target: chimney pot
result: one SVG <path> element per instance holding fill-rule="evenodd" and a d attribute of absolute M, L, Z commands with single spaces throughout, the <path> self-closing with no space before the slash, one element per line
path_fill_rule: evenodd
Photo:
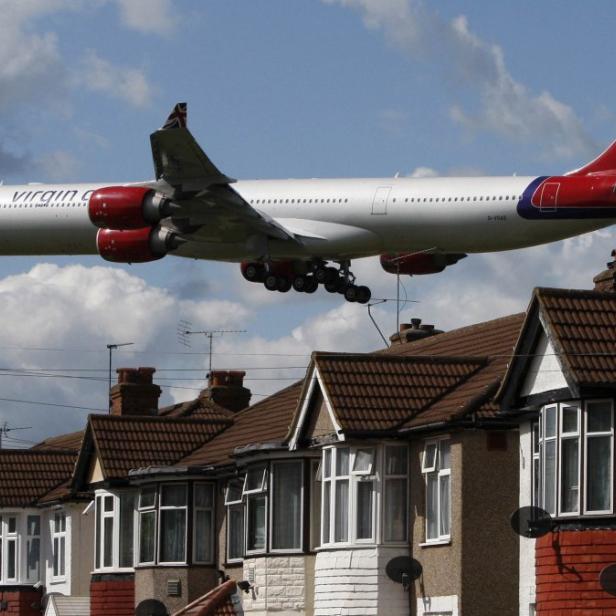
<path fill-rule="evenodd" d="M 419 318 L 413 318 L 412 317 L 411 322 L 413 328 L 417 329 L 420 327 L 421 323 L 422 320 Z"/>
<path fill-rule="evenodd" d="M 399 327 L 399 332 L 401 333 L 407 330 L 412 328 L 412 325 L 409 323 L 401 323 Z"/>

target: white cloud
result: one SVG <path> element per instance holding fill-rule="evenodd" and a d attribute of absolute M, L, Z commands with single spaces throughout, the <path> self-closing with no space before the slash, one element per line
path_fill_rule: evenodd
<path fill-rule="evenodd" d="M 419 166 L 409 173 L 408 177 L 416 178 L 437 177 L 439 174 L 435 169 L 428 167 L 423 166 Z"/>
<path fill-rule="evenodd" d="M 125 26 L 143 33 L 150 34 L 168 35 L 177 27 L 178 20 L 170 0 L 117 0 L 117 2 L 122 22 Z"/>
<path fill-rule="evenodd" d="M 516 141 L 523 141 L 536 145 L 545 156 L 553 157 L 588 156 L 595 153 L 597 148 L 572 108 L 558 100 L 549 92 L 534 93 L 511 75 L 506 65 L 502 48 L 498 45 L 483 40 L 471 31 L 466 17 L 462 15 L 448 22 L 420 0 L 322 0 L 330 4 L 337 3 L 360 11 L 367 27 L 382 30 L 389 42 L 402 50 L 413 60 L 420 58 L 436 64 L 455 81 L 457 88 L 461 85 L 475 89 L 479 92 L 479 110 L 474 113 L 467 112 L 459 105 L 452 105 L 450 112 L 451 119 L 473 131 L 488 131 Z"/>
<path fill-rule="evenodd" d="M 95 51 L 89 50 L 84 58 L 80 80 L 92 91 L 102 92 L 111 97 L 126 101 L 136 107 L 145 107 L 152 98 L 152 89 L 144 72 L 132 67 L 124 67 L 115 65 L 105 59 L 99 57 Z"/>

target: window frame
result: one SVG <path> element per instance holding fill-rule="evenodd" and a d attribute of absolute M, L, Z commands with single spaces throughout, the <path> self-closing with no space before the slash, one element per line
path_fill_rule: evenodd
<path fill-rule="evenodd" d="M 42 574 L 43 540 L 43 517 L 40 513 L 36 513 L 27 511 L 24 513 L 25 533 L 24 531 L 25 542 L 25 549 L 23 567 L 24 580 L 29 583 L 35 583 L 41 581 Z M 28 559 L 30 547 L 33 540 L 38 540 L 38 564 L 36 577 L 31 576 L 28 569 Z M 29 529 L 29 518 L 38 518 L 38 533 L 30 534 Z"/>
<path fill-rule="evenodd" d="M 67 516 L 66 511 L 61 509 L 53 511 L 50 521 L 50 532 L 51 539 L 50 543 L 51 563 L 51 582 L 67 581 L 67 565 L 66 550 L 68 534 L 67 531 Z M 56 568 L 55 564 L 56 560 L 56 538 L 58 541 L 58 546 L 60 554 L 58 557 L 58 571 L 65 571 L 62 573 L 56 573 Z M 57 529 L 57 520 L 62 518 L 63 522 L 61 530 Z"/>
<path fill-rule="evenodd" d="M 581 474 L 583 465 L 581 462 L 582 446 L 581 441 L 581 429 L 583 413 L 583 407 L 579 402 L 564 403 L 558 404 L 557 415 L 557 470 L 556 474 L 557 480 L 556 492 L 557 496 L 557 504 L 556 511 L 559 517 L 574 517 L 579 516 L 581 508 L 582 497 L 581 492 Z M 574 511 L 566 512 L 562 511 L 563 505 L 563 441 L 577 441 L 577 506 Z M 575 408 L 577 412 L 576 432 L 564 432 L 564 408 Z"/>
<path fill-rule="evenodd" d="M 304 459 L 291 458 L 272 460 L 269 474 L 270 488 L 268 501 L 270 505 L 269 510 L 268 522 L 269 530 L 269 552 L 274 553 L 299 553 L 304 551 L 304 531 L 305 509 L 305 468 Z M 291 548 L 275 548 L 273 531 L 275 520 L 275 503 L 276 495 L 274 485 L 276 473 L 276 467 L 291 464 L 300 465 L 300 488 L 299 501 L 300 505 L 299 526 L 299 546 Z"/>
<path fill-rule="evenodd" d="M 158 544 L 158 486 L 142 486 L 139 492 L 137 502 L 137 525 L 136 523 L 137 532 L 135 562 L 135 566 L 151 566 L 157 564 Z M 153 556 L 153 560 L 149 561 L 141 561 L 142 531 L 142 522 L 144 515 L 153 514 L 154 518 Z M 147 489 L 152 489 L 154 494 L 153 504 L 149 505 L 142 505 L 142 499 L 143 491 Z"/>
<path fill-rule="evenodd" d="M 0 583 L 9 585 L 18 583 L 20 576 L 20 567 L 21 563 L 20 554 L 20 546 L 19 535 L 20 517 L 19 513 L 7 511 L 0 513 Z M 14 569 L 15 577 L 8 577 L 8 549 L 9 543 L 14 544 L 15 548 Z M 15 530 L 10 533 L 8 520 L 12 518 L 15 519 Z"/>
<path fill-rule="evenodd" d="M 194 482 L 192 485 L 192 501 L 193 505 L 192 518 L 192 564 L 209 565 L 215 564 L 216 557 L 215 534 L 214 530 L 216 525 L 216 492 L 214 483 L 202 482 Z M 210 547 L 209 559 L 201 560 L 197 560 L 197 513 L 202 511 L 210 513 L 210 527 L 209 531 Z M 197 506 L 197 500 L 195 494 L 198 487 L 207 487 L 211 492 L 211 507 Z"/>
<path fill-rule="evenodd" d="M 437 445 L 437 449 L 435 457 L 435 468 L 431 471 L 421 471 L 425 478 L 425 509 L 424 542 L 426 545 L 447 543 L 451 541 L 451 523 L 452 519 L 451 496 L 451 439 L 448 435 L 434 439 L 430 439 L 424 442 L 424 452 L 428 446 Z M 431 475 L 435 475 L 437 496 L 436 509 L 434 513 L 436 520 L 437 535 L 433 537 L 429 537 L 429 522 L 428 497 L 428 483 Z M 448 501 L 448 520 L 449 534 L 441 534 L 441 479 L 446 476 L 449 478 L 448 483 L 449 496 Z M 447 442 L 449 449 L 449 464 L 447 468 L 441 468 L 441 443 Z"/>
<path fill-rule="evenodd" d="M 141 517 L 137 520 L 137 514 L 141 493 L 136 493 L 132 490 L 111 491 L 107 490 L 97 490 L 95 494 L 95 500 L 94 565 L 94 572 L 98 573 L 117 572 L 132 572 L 137 564 L 144 564 L 139 562 L 140 540 L 140 527 Z M 122 497 L 132 494 L 137 498 L 133 501 L 132 520 L 133 529 L 132 536 L 132 566 L 120 566 L 121 552 L 120 548 L 122 523 Z M 111 556 L 111 565 L 105 565 L 105 541 L 106 537 L 105 524 L 105 519 L 112 519 Z M 112 511 L 105 511 L 105 501 L 108 497 L 112 499 Z M 99 511 L 99 501 L 103 505 Z M 137 528 L 138 533 L 134 532 Z"/>
<path fill-rule="evenodd" d="M 226 563 L 232 564 L 241 563 L 243 562 L 245 554 L 246 536 L 246 517 L 244 504 L 242 500 L 240 503 L 237 503 L 226 505 Z M 240 511 L 242 516 L 240 528 L 242 533 L 241 550 L 241 556 L 235 557 L 230 557 L 231 521 L 231 510 L 235 510 Z"/>
<path fill-rule="evenodd" d="M 383 471 L 380 491 L 382 495 L 381 519 L 382 537 L 382 543 L 385 545 L 407 545 L 409 538 L 409 510 L 410 488 L 409 484 L 410 478 L 409 466 L 410 456 L 410 451 L 408 443 L 385 443 L 383 447 L 382 456 Z M 404 526 L 405 534 L 404 539 L 400 540 L 390 540 L 386 539 L 385 521 L 385 509 L 387 500 L 388 480 L 400 480 L 405 479 L 405 486 L 406 496 L 404 504 L 405 518 L 405 522 Z M 393 473 L 391 474 L 387 472 L 387 451 L 391 448 L 404 448 L 406 451 L 406 474 Z"/>
<path fill-rule="evenodd" d="M 189 565 L 188 551 L 189 507 L 189 493 L 188 486 L 191 484 L 184 482 L 168 482 L 159 484 L 158 489 L 158 516 L 156 553 L 157 565 L 165 566 L 184 565 Z M 184 553 L 184 560 L 180 561 L 167 561 L 162 559 L 162 551 L 163 547 L 161 539 L 163 532 L 163 511 L 175 511 L 183 509 L 185 518 L 184 533 L 184 543 L 183 547 Z M 185 498 L 184 505 L 163 505 L 163 492 L 165 488 L 182 486 L 184 488 Z"/>

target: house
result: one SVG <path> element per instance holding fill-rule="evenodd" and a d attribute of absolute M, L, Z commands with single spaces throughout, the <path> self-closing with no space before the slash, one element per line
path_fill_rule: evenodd
<path fill-rule="evenodd" d="M 602 573 L 616 562 L 616 534 L 614 502 L 614 400 L 616 396 L 616 270 L 612 261 L 605 272 L 595 277 L 595 290 L 535 289 L 505 378 L 498 395 L 504 412 L 519 419 L 520 427 L 520 506 L 536 506 L 553 520 L 542 537 L 520 537 L 520 615 L 608 614 L 616 612 L 616 589 L 608 580 L 601 583 Z"/>

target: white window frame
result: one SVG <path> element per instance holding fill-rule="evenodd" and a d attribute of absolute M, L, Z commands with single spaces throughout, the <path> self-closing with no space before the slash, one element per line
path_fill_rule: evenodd
<path fill-rule="evenodd" d="M 425 479 L 425 545 L 445 543 L 451 541 L 452 504 L 451 493 L 451 439 L 447 436 L 441 438 L 428 440 L 424 444 L 424 454 L 427 448 L 436 444 L 437 448 L 435 459 L 434 471 L 423 471 Z M 435 513 L 436 517 L 437 535 L 434 537 L 428 537 L 429 520 L 428 515 L 428 485 L 429 475 L 436 475 L 437 506 Z M 449 507 L 448 513 L 449 521 L 449 534 L 441 534 L 440 526 L 441 514 L 441 479 L 446 476 L 449 477 L 449 497 L 448 501 Z M 449 455 L 450 460 L 449 465 L 446 469 L 441 468 L 441 443 L 448 442 L 450 450 Z"/>
<path fill-rule="evenodd" d="M 584 479 L 583 486 L 580 486 L 580 494 L 583 490 L 583 500 L 584 506 L 583 511 L 585 515 L 601 515 L 612 514 L 614 510 L 614 408 L 614 401 L 611 399 L 593 399 L 584 401 L 584 433 L 583 438 L 584 448 L 582 473 Z M 591 510 L 587 509 L 587 490 L 588 466 L 587 461 L 588 445 L 588 441 L 596 437 L 610 437 L 610 468 L 611 472 L 610 491 L 610 501 L 611 507 L 606 510 Z M 588 410 L 588 406 L 594 403 L 609 403 L 611 407 L 611 429 L 607 431 L 589 433 L 588 428 L 588 421 L 589 415 Z"/>
<path fill-rule="evenodd" d="M 559 509 L 559 491 L 558 487 L 559 479 L 560 455 L 560 449 L 558 446 L 559 424 L 559 404 L 549 404 L 544 407 L 541 412 L 540 431 L 540 448 L 541 462 L 540 466 L 541 472 L 541 507 L 545 508 L 547 483 L 546 478 L 546 443 L 554 442 L 554 462 L 555 466 L 554 475 L 554 491 L 553 495 L 554 503 L 554 511 L 545 510 L 552 515 L 556 515 Z M 553 408 L 555 411 L 555 430 L 554 435 L 546 436 L 545 432 L 546 428 L 546 415 L 548 410 Z"/>
<path fill-rule="evenodd" d="M 298 459 L 289 458 L 273 461 L 271 462 L 270 483 L 270 495 L 268 499 L 269 509 L 269 520 L 268 520 L 270 532 L 270 553 L 302 553 L 304 545 L 304 521 L 305 517 L 304 496 L 304 482 L 305 470 L 304 461 Z M 275 501 L 276 497 L 274 486 L 276 468 L 280 465 L 296 464 L 300 466 L 300 475 L 301 479 L 300 488 L 300 499 L 299 546 L 292 548 L 274 548 L 273 530 L 275 521 L 274 518 Z M 271 498 L 271 505 L 269 502 Z"/>
<path fill-rule="evenodd" d="M 410 496 L 409 481 L 409 456 L 410 456 L 408 444 L 399 442 L 391 443 L 384 444 L 382 453 L 383 477 L 381 491 L 383 495 L 382 499 L 383 507 L 385 507 L 387 486 L 388 480 L 395 479 L 402 479 L 406 480 L 406 497 L 404 505 L 406 514 L 405 533 L 405 538 L 402 540 L 387 540 L 385 534 L 385 515 L 383 510 L 381 514 L 382 526 L 382 534 L 383 544 L 388 545 L 407 545 L 409 537 L 409 500 Z M 391 448 L 404 448 L 406 451 L 406 474 L 387 474 L 387 450 Z"/>
<path fill-rule="evenodd" d="M 361 446 L 351 448 L 349 465 L 350 477 L 350 485 L 349 489 L 350 495 L 349 512 L 351 531 L 350 537 L 352 542 L 358 544 L 375 544 L 377 535 L 377 514 L 378 484 L 376 476 L 377 458 L 378 452 L 376 447 L 372 446 Z M 363 483 L 371 483 L 372 487 L 371 510 L 370 514 L 371 518 L 371 530 L 370 537 L 364 538 L 358 538 L 358 526 L 357 522 L 358 510 L 359 485 Z M 363 470 L 356 470 L 356 464 L 359 452 L 370 452 L 372 458 L 368 468 Z"/>
<path fill-rule="evenodd" d="M 5 584 L 17 584 L 19 579 L 20 567 L 20 542 L 19 537 L 20 515 L 15 512 L 2 512 L 0 515 L 0 576 L 0 583 Z M 14 543 L 15 547 L 14 577 L 8 577 L 8 547 L 9 543 Z M 15 519 L 15 531 L 9 532 L 9 518 Z"/>
<path fill-rule="evenodd" d="M 214 564 L 216 551 L 215 546 L 215 535 L 214 530 L 216 523 L 215 488 L 214 484 L 203 482 L 195 482 L 193 485 L 193 491 L 192 540 L 193 544 L 192 549 L 192 562 L 195 564 Z M 197 513 L 202 511 L 211 513 L 210 518 L 211 522 L 209 532 L 210 545 L 211 552 L 208 559 L 204 560 L 197 560 Z M 205 487 L 211 491 L 211 507 L 197 506 L 197 502 L 195 494 L 198 487 L 200 488 Z"/>
<path fill-rule="evenodd" d="M 157 559 L 157 564 L 162 566 L 167 565 L 184 565 L 188 564 L 188 533 L 189 523 L 188 510 L 189 512 L 188 504 L 189 494 L 188 490 L 189 484 L 183 483 L 167 482 L 159 485 L 158 496 L 158 518 L 157 547 L 156 553 Z M 161 538 L 163 530 L 163 511 L 173 511 L 175 510 L 183 510 L 185 516 L 184 539 L 184 561 L 164 561 L 161 556 L 163 548 Z M 185 492 L 185 505 L 163 505 L 163 491 L 169 487 L 183 487 Z"/>
<path fill-rule="evenodd" d="M 541 490 L 542 475 L 540 466 L 541 462 L 540 451 L 540 429 L 539 420 L 531 422 L 530 426 L 531 448 L 531 501 L 532 506 L 539 506 Z"/>
<path fill-rule="evenodd" d="M 243 562 L 246 546 L 246 513 L 244 503 L 243 489 L 246 479 L 244 477 L 239 479 L 233 479 L 228 482 L 225 491 L 225 497 L 224 502 L 226 509 L 226 555 L 225 553 L 226 562 L 231 564 Z M 230 523 L 232 510 L 242 511 L 242 556 L 230 558 L 230 549 L 231 527 Z M 238 490 L 239 498 L 231 499 L 231 483 L 235 483 L 235 486 Z"/>
<path fill-rule="evenodd" d="M 247 468 L 244 480 L 243 496 L 245 500 L 244 515 L 244 551 L 245 555 L 263 554 L 268 552 L 269 545 L 269 526 L 270 506 L 268 495 L 268 465 L 265 463 L 257 465 L 256 469 Z M 264 499 L 265 505 L 264 523 L 265 527 L 264 531 L 264 543 L 262 548 L 249 549 L 249 524 L 251 508 L 257 499 Z M 250 472 L 258 471 L 262 465 L 262 477 L 260 485 L 256 488 L 247 490 L 247 486 Z"/>
<path fill-rule="evenodd" d="M 558 405 L 557 414 L 557 491 L 557 496 L 556 511 L 560 517 L 574 517 L 579 516 L 581 500 L 581 463 L 582 451 L 581 434 L 582 406 L 577 402 L 570 403 L 562 403 Z M 576 440 L 578 452 L 577 486 L 577 506 L 575 510 L 571 512 L 563 512 L 562 502 L 563 492 L 562 463 L 563 441 Z M 575 408 L 577 412 L 576 432 L 564 432 L 564 408 Z"/>
<path fill-rule="evenodd" d="M 122 496 L 130 493 L 129 491 L 113 492 L 98 489 L 95 494 L 95 509 L 96 515 L 95 534 L 95 553 L 94 572 L 132 572 L 139 557 L 135 550 L 140 549 L 138 537 L 135 532 L 138 525 L 136 518 L 136 508 L 134 504 L 132 513 L 133 525 L 132 541 L 133 547 L 133 561 L 131 566 L 120 566 L 120 551 L 122 520 L 121 515 Z M 110 566 L 105 564 L 105 519 L 112 519 L 111 560 Z M 105 498 L 112 498 L 112 511 L 105 511 Z M 96 554 L 100 549 L 100 566 L 96 559 Z M 103 505 L 99 516 L 99 501 Z M 96 532 L 100 520 L 99 534 Z M 141 494 L 135 494 L 137 500 Z"/>
<path fill-rule="evenodd" d="M 68 535 L 67 532 L 67 521 L 68 517 L 66 511 L 62 510 L 54 510 L 52 514 L 50 522 L 51 526 L 51 578 L 53 582 L 61 581 L 65 581 L 67 577 L 66 573 L 67 569 L 67 560 L 66 556 Z M 56 574 L 55 567 L 56 545 L 57 540 L 59 554 L 58 557 L 58 574 Z M 63 520 L 62 529 L 58 530 L 57 525 L 58 519 Z M 65 573 L 59 573 L 63 568 Z"/>
<path fill-rule="evenodd" d="M 136 535 L 135 561 L 136 565 L 155 565 L 156 563 L 158 548 L 158 488 L 155 486 L 145 486 L 139 491 L 137 503 L 137 515 L 138 521 L 135 525 Z M 144 515 L 153 513 L 154 517 L 154 539 L 153 560 L 149 561 L 141 561 L 141 532 L 142 522 Z M 144 489 L 153 490 L 154 499 L 152 505 L 142 505 L 142 494 Z"/>
<path fill-rule="evenodd" d="M 24 530 L 25 542 L 25 550 L 23 560 L 23 574 L 26 582 L 35 583 L 40 581 L 42 576 L 41 576 L 43 560 L 43 551 L 42 530 L 43 518 L 41 514 L 36 512 L 26 512 L 24 514 L 24 522 L 25 526 Z M 37 575 L 33 577 L 29 575 L 28 566 L 28 555 L 30 547 L 32 541 L 38 539 L 39 550 L 38 569 Z M 30 534 L 28 522 L 30 517 L 38 518 L 38 522 L 39 534 Z"/>

